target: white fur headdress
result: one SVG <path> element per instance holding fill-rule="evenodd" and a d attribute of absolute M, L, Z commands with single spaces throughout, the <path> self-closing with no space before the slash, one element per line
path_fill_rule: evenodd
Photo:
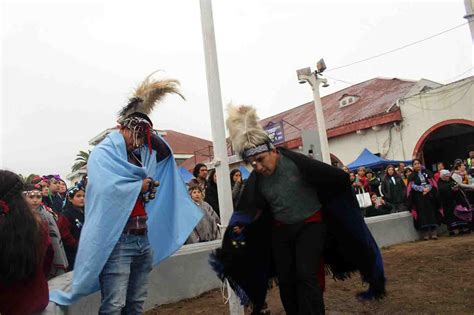
<path fill-rule="evenodd" d="M 245 105 L 238 106 L 230 105 L 228 107 L 228 116 L 226 123 L 229 134 L 234 150 L 240 154 L 244 159 L 257 154 L 271 150 L 273 148 L 269 136 L 258 122 L 259 119 L 257 115 L 254 107 Z"/>

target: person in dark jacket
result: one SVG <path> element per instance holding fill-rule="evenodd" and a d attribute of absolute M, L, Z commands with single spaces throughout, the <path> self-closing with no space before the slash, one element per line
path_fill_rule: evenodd
<path fill-rule="evenodd" d="M 369 217 L 383 215 L 391 213 L 393 207 L 389 204 L 386 203 L 382 197 L 378 197 L 376 193 L 372 192 L 370 194 L 372 204 L 370 207 L 366 208 L 366 217 Z"/>
<path fill-rule="evenodd" d="M 193 174 L 194 178 L 193 178 L 189 181 L 188 186 L 192 186 L 199 185 L 201 188 L 203 195 L 204 196 L 205 196 L 205 192 L 207 188 L 208 184 L 207 180 L 208 174 L 208 169 L 206 165 L 202 163 L 197 163 L 199 164 L 196 164 L 193 170 Z"/>
<path fill-rule="evenodd" d="M 237 204 L 241 197 L 245 183 L 242 177 L 242 172 L 238 169 L 233 169 L 230 173 L 231 187 L 232 193 L 232 197 L 234 209 L 235 210 Z"/>
<path fill-rule="evenodd" d="M 248 179 L 241 197 L 224 236 L 222 247 L 216 251 L 211 262 L 221 279 L 227 279 L 244 303 L 253 303 L 253 314 L 258 314 L 265 300 L 269 278 L 278 276 L 281 300 L 287 314 L 324 314 L 323 290 L 324 286 L 324 263 L 329 264 L 335 278 L 344 279 L 350 271 L 360 270 L 364 280 L 370 284 L 369 291 L 360 296 L 367 299 L 382 297 L 385 293 L 385 280 L 380 252 L 361 216 L 357 201 L 352 191 L 348 174 L 341 170 L 298 153 L 280 148 L 274 148 L 268 136 L 257 121 L 255 109 L 248 106 L 234 107 L 230 106 L 227 124 L 233 147 L 254 169 Z"/>
<path fill-rule="evenodd" d="M 431 173 L 424 169 L 419 159 L 413 159 L 413 172 L 410 177 L 407 190 L 408 198 L 408 209 L 411 211 L 414 218 L 415 227 L 421 231 L 423 240 L 438 239 L 437 232 L 437 228 L 441 220 L 441 216 L 437 185 L 433 178 Z"/>
<path fill-rule="evenodd" d="M 209 177 L 207 181 L 207 187 L 206 192 L 204 197 L 204 201 L 208 203 L 210 205 L 220 218 L 219 204 L 218 199 L 217 177 L 217 175 L 215 169 L 212 169 L 209 173 Z"/>
<path fill-rule="evenodd" d="M 59 175 L 49 175 L 44 178 L 48 181 L 49 195 L 45 198 L 43 198 L 43 202 L 57 214 L 61 214 L 64 204 L 64 200 L 61 196 L 59 192 L 60 188 L 60 179 Z"/>
<path fill-rule="evenodd" d="M 369 192 L 373 192 L 374 193 L 379 197 L 381 196 L 380 191 L 380 181 L 376 176 L 374 172 L 369 168 L 368 168 L 366 172 L 366 176 L 368 180 L 369 190 Z"/>
<path fill-rule="evenodd" d="M 382 181 L 381 188 L 382 193 L 386 202 L 390 204 L 393 208 L 392 212 L 399 212 L 406 211 L 405 201 L 406 199 L 406 188 L 401 177 L 396 173 L 393 165 L 388 165 L 385 171 L 385 175 Z"/>
<path fill-rule="evenodd" d="M 82 227 L 84 223 L 84 201 L 85 193 L 82 187 L 75 186 L 67 191 L 67 203 L 59 220 L 59 226 L 62 226 L 61 233 L 62 237 L 64 235 L 63 231 L 71 235 L 72 241 L 68 241 L 63 238 L 64 247 L 69 264 L 68 271 L 73 270 Z"/>

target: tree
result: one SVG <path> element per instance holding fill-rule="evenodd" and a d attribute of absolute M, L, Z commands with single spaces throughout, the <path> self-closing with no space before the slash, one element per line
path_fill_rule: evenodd
<path fill-rule="evenodd" d="M 88 159 L 91 151 L 89 149 L 87 152 L 81 150 L 76 156 L 75 162 L 73 166 L 72 167 L 72 172 L 78 171 L 78 170 L 87 165 Z"/>

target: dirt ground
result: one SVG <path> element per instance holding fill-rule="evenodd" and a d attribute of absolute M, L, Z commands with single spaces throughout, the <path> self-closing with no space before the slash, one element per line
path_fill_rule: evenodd
<path fill-rule="evenodd" d="M 327 277 L 327 284 L 325 296 L 326 314 L 474 314 L 474 235 L 466 236 L 442 237 L 438 240 L 420 241 L 393 246 L 382 250 L 385 264 L 388 296 L 383 300 L 378 302 L 364 303 L 358 302 L 355 297 L 356 293 L 364 288 L 359 277 L 355 276 L 349 280 L 336 282 Z M 215 290 L 206 293 L 199 297 L 171 304 L 160 306 L 146 313 L 147 315 L 164 314 L 229 314 L 228 305 L 223 305 L 223 299 L 219 290 Z M 267 300 L 271 310 L 271 314 L 285 314 L 279 298 L 278 288 L 274 288 L 269 293 Z"/>

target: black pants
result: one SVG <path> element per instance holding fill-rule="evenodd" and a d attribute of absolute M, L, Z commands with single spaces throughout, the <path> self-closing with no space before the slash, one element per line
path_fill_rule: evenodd
<path fill-rule="evenodd" d="M 278 226 L 273 227 L 272 232 L 272 248 L 276 270 L 278 274 L 280 295 L 285 311 L 289 315 L 324 314 L 324 306 L 323 293 L 318 283 L 317 273 L 323 248 L 325 233 L 325 224 L 318 222 L 312 222 Z"/>

